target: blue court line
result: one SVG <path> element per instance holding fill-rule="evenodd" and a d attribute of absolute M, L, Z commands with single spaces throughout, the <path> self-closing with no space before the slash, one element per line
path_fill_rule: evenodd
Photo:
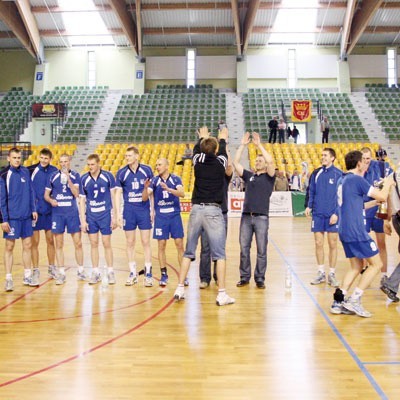
<path fill-rule="evenodd" d="M 269 240 L 273 245 L 278 253 L 292 273 L 296 280 L 304 290 L 323 317 L 337 337 L 346 349 L 357 365 L 362 372 L 366 377 L 370 383 L 382 400 L 388 400 L 388 398 L 383 391 L 379 385 L 367 369 L 364 364 L 359 358 L 340 332 L 328 316 L 325 311 L 318 303 L 308 288 L 299 277 L 289 262 L 274 241 L 270 237 Z"/>

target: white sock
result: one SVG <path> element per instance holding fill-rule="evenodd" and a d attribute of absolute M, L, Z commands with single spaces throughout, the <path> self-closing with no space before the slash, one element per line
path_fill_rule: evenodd
<path fill-rule="evenodd" d="M 226 290 L 224 289 L 219 289 L 218 292 L 218 294 L 222 294 L 226 292 Z"/>
<path fill-rule="evenodd" d="M 360 299 L 363 294 L 364 291 L 360 289 L 357 287 L 356 287 L 352 295 L 351 296 L 352 299 L 356 300 Z"/>
<path fill-rule="evenodd" d="M 346 296 L 348 292 L 347 290 L 341 289 L 342 292 L 344 296 Z"/>
<path fill-rule="evenodd" d="M 129 264 L 130 272 L 131 272 L 135 275 L 137 274 L 136 269 L 136 263 L 134 262 L 129 262 Z"/>
<path fill-rule="evenodd" d="M 335 274 L 335 268 L 330 267 L 329 269 L 329 273 L 331 274 Z"/>
<path fill-rule="evenodd" d="M 12 280 L 12 274 L 11 273 L 7 273 L 6 276 L 6 280 Z"/>
<path fill-rule="evenodd" d="M 84 267 L 82 266 L 78 266 L 78 271 L 79 273 L 83 273 L 84 271 Z"/>
<path fill-rule="evenodd" d="M 107 267 L 108 272 L 113 272 L 113 270 L 114 272 L 113 267 Z"/>
<path fill-rule="evenodd" d="M 326 272 L 325 271 L 325 269 L 324 265 L 318 265 L 318 271 L 322 273 Z"/>
<path fill-rule="evenodd" d="M 24 269 L 24 277 L 26 278 L 30 277 L 32 272 L 31 269 Z"/>
<path fill-rule="evenodd" d="M 65 268 L 63 267 L 59 267 L 58 269 L 60 274 L 65 275 Z"/>
<path fill-rule="evenodd" d="M 94 271 L 97 275 L 99 272 L 99 268 L 97 267 L 93 267 L 93 273 Z"/>
<path fill-rule="evenodd" d="M 149 273 L 151 273 L 152 264 L 150 263 L 145 263 L 145 268 L 146 274 Z"/>

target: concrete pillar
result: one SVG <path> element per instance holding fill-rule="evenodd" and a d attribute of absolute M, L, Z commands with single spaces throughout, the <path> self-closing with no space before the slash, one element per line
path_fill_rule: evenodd
<path fill-rule="evenodd" d="M 242 61 L 237 60 L 237 93 L 247 93 L 248 91 L 248 87 L 247 66 L 247 60 L 245 59 L 240 60 Z"/>
<path fill-rule="evenodd" d="M 36 65 L 35 70 L 34 82 L 33 89 L 33 95 L 38 96 L 42 96 L 48 88 L 49 70 L 49 63 L 44 63 L 42 64 Z"/>
<path fill-rule="evenodd" d="M 351 93 L 351 89 L 350 72 L 349 65 L 347 61 L 344 61 L 338 60 L 337 65 L 337 72 L 338 70 L 337 76 L 338 88 L 339 92 L 344 93 Z"/>
<path fill-rule="evenodd" d="M 145 93 L 145 66 L 146 66 L 145 62 L 140 62 L 136 64 L 135 63 L 135 67 L 134 88 L 134 93 L 140 95 Z"/>

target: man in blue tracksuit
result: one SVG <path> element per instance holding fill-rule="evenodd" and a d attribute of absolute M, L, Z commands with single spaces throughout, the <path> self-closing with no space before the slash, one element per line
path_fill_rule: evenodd
<path fill-rule="evenodd" d="M 309 196 L 308 205 L 305 211 L 306 217 L 312 215 L 312 222 L 311 231 L 314 232 L 316 257 L 318 266 L 318 272 L 316 278 L 309 283 L 316 285 L 325 282 L 326 278 L 324 262 L 324 234 L 327 233 L 329 248 L 329 264 L 328 285 L 338 288 L 339 284 L 335 275 L 335 271 L 337 256 L 338 224 L 338 211 L 337 198 L 336 194 L 338 181 L 343 175 L 342 171 L 333 166 L 336 154 L 333 148 L 324 148 L 322 152 L 322 167 L 314 171 L 310 177 Z"/>
<path fill-rule="evenodd" d="M 2 170 L 0 174 L 0 207 L 2 218 L 1 227 L 4 233 L 3 235 L 6 241 L 4 252 L 4 260 L 6 272 L 6 276 L 5 291 L 11 291 L 14 289 L 12 277 L 12 271 L 13 251 L 15 244 L 15 240 L 21 238 L 22 242 L 22 259 L 24 267 L 24 283 L 30 281 L 31 273 L 31 238 L 33 233 L 32 228 L 32 220 L 37 221 L 37 216 L 34 198 L 34 193 L 28 169 L 21 165 L 21 151 L 17 148 L 10 148 L 8 156 L 9 167 Z"/>
<path fill-rule="evenodd" d="M 378 206 L 376 206 L 365 210 L 365 214 L 366 228 L 367 232 L 374 231 L 376 238 L 376 243 L 378 247 L 383 266 L 382 267 L 382 282 L 386 279 L 387 267 L 387 255 L 386 244 L 385 223 L 390 225 L 390 221 L 383 222 L 385 221 L 376 217 Z M 372 157 L 372 152 L 370 148 L 365 147 L 361 149 L 363 162 L 366 168 L 366 171 L 364 177 L 368 182 L 371 185 L 375 187 L 385 176 L 389 175 L 392 171 L 390 167 L 385 162 L 373 160 Z M 368 202 L 374 199 L 365 195 L 364 202 Z"/>
<path fill-rule="evenodd" d="M 30 286 L 39 286 L 39 253 L 40 231 L 44 229 L 47 245 L 47 255 L 49 264 L 48 273 L 51 278 L 56 279 L 55 254 L 54 238 L 51 230 L 52 224 L 52 206 L 44 199 L 45 189 L 50 176 L 57 171 L 56 167 L 50 165 L 52 158 L 52 153 L 48 148 L 44 148 L 40 151 L 39 158 L 39 163 L 33 165 L 28 168 L 31 174 L 31 178 L 35 194 L 35 198 L 38 215 L 38 220 L 33 225 L 32 248 L 32 258 L 33 272 Z"/>

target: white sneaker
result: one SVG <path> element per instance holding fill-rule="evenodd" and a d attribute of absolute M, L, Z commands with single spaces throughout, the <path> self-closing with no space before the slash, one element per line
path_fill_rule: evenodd
<path fill-rule="evenodd" d="M 108 271 L 108 284 L 111 285 L 115 284 L 116 282 L 115 273 L 114 271 L 110 271 L 109 273 Z"/>
<path fill-rule="evenodd" d="M 55 284 L 57 285 L 61 285 L 65 284 L 66 280 L 66 275 L 61 273 L 58 273 L 57 278 L 55 280 Z"/>
<path fill-rule="evenodd" d="M 31 277 L 31 282 L 30 280 L 29 286 L 34 287 L 38 287 L 40 284 L 39 280 L 40 276 L 40 272 L 38 268 L 34 268 Z"/>
<path fill-rule="evenodd" d="M 344 308 L 357 314 L 358 316 L 366 318 L 372 317 L 372 314 L 368 311 L 364 309 L 361 303 L 360 299 L 355 300 L 351 298 L 347 299 L 349 300 L 344 301 L 342 305 L 343 305 Z"/>
<path fill-rule="evenodd" d="M 184 287 L 180 286 L 178 286 L 174 294 L 174 299 L 178 301 L 181 300 L 185 299 L 185 291 Z"/>
<path fill-rule="evenodd" d="M 226 305 L 233 304 L 235 303 L 235 299 L 230 297 L 226 292 L 223 292 L 219 293 L 216 299 L 216 303 L 218 306 L 222 306 Z"/>
<path fill-rule="evenodd" d="M 56 279 L 57 277 L 57 270 L 56 266 L 49 266 L 48 269 L 48 276 L 52 279 Z"/>
<path fill-rule="evenodd" d="M 5 290 L 6 292 L 10 292 L 14 290 L 13 281 L 12 279 L 6 279 L 5 284 Z"/>
<path fill-rule="evenodd" d="M 134 285 L 138 283 L 137 275 L 136 275 L 132 272 L 131 271 L 125 283 L 126 286 L 130 286 Z"/>
<path fill-rule="evenodd" d="M 332 287 L 336 288 L 340 286 L 340 284 L 337 280 L 335 274 L 336 273 L 329 273 L 328 276 L 328 284 Z"/>
<path fill-rule="evenodd" d="M 147 287 L 152 287 L 153 285 L 153 280 L 152 275 L 151 273 L 147 273 L 144 280 L 144 286 Z"/>
<path fill-rule="evenodd" d="M 318 271 L 317 277 L 310 282 L 311 285 L 317 285 L 325 282 L 326 281 L 326 277 L 325 272 Z"/>

